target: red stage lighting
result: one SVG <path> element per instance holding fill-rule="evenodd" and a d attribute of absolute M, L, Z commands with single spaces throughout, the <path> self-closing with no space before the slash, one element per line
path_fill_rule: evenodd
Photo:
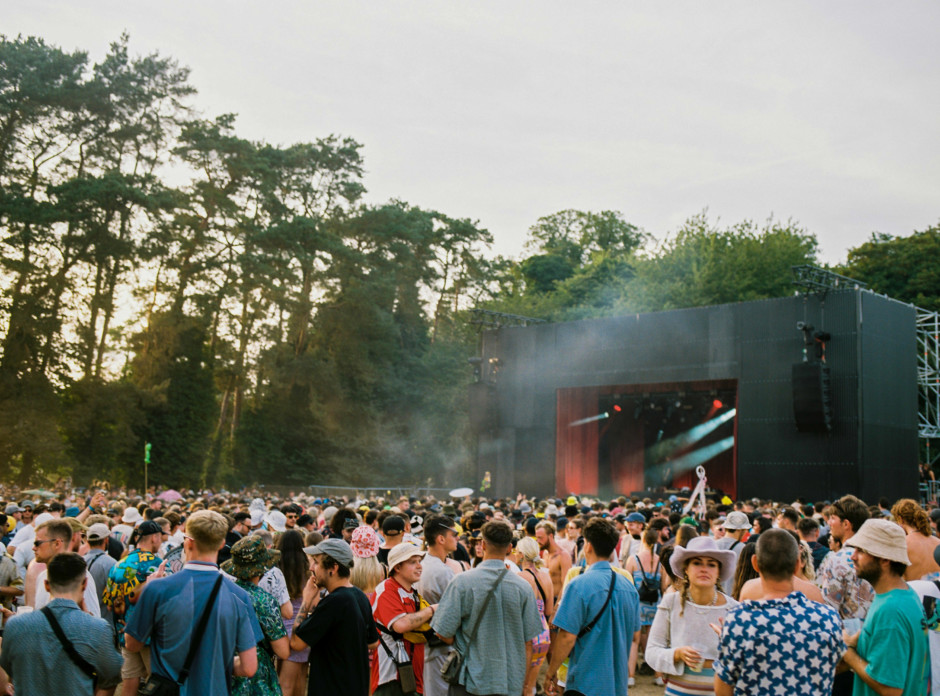
<path fill-rule="evenodd" d="M 620 412 L 622 411 L 622 407 L 619 405 L 615 404 L 612 409 L 616 412 Z"/>
<path fill-rule="evenodd" d="M 715 399 L 712 405 L 715 410 L 722 409 L 723 405 L 722 401 L 718 399 Z"/>

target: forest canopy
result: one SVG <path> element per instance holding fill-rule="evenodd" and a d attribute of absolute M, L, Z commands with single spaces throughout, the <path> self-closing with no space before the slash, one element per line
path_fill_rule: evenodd
<path fill-rule="evenodd" d="M 467 413 L 468 358 L 476 354 L 478 337 L 466 314 L 476 307 L 558 321 L 773 297 L 792 293 L 790 266 L 817 262 L 817 237 L 793 220 L 722 224 L 704 212 L 692 215 L 676 232 L 658 236 L 631 223 L 627 212 L 560 209 L 533 222 L 523 254 L 516 260 L 491 254 L 492 235 L 477 222 L 399 200 L 365 204 L 364 146 L 349 136 L 316 133 L 307 141 L 280 146 L 239 136 L 235 114 L 201 115 L 188 69 L 162 54 L 135 56 L 122 35 L 98 64 L 32 37 L 0 38 L 0 480 L 39 483 L 70 475 L 79 486 L 98 480 L 141 486 L 144 443 L 151 443 L 150 482 L 175 486 L 238 486 L 256 483 L 377 485 L 466 483 L 473 455 Z M 939 308 L 936 264 L 939 228 L 932 227 L 900 239 L 877 234 L 852 251 L 842 270 L 882 292 L 933 309 Z"/>

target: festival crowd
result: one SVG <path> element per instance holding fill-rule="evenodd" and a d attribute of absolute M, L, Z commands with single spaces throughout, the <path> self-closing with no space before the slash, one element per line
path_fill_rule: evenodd
<path fill-rule="evenodd" d="M 641 676 L 666 695 L 940 695 L 940 540 L 936 534 L 940 509 L 907 499 L 870 505 L 851 495 L 818 503 L 727 499 L 694 506 L 680 498 L 551 499 L 317 498 L 308 495 L 163 491 L 141 496 L 132 491 L 33 492 L 31 497 L 1 486 L 0 606 L 4 622 L 0 650 L 0 693 L 34 696 L 234 695 L 427 696 L 569 694 L 624 696 Z"/>

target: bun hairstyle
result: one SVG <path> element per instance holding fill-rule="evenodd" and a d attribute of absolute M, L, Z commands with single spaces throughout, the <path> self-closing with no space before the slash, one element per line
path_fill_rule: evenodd
<path fill-rule="evenodd" d="M 522 556 L 524 560 L 534 563 L 539 568 L 542 564 L 539 546 L 537 541 L 530 537 L 525 537 L 517 542 L 516 549 Z"/>

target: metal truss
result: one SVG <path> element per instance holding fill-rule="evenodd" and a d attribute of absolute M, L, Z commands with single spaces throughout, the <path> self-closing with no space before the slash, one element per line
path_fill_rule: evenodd
<path fill-rule="evenodd" d="M 517 315 L 476 308 L 470 310 L 472 314 L 471 324 L 479 326 L 481 329 L 486 328 L 496 329 L 506 326 L 527 326 L 531 324 L 535 324 L 546 323 L 546 320 Z"/>
<path fill-rule="evenodd" d="M 831 289 L 867 289 L 867 284 L 858 280 L 838 274 L 834 272 L 809 265 L 796 265 L 790 267 L 794 277 L 793 282 L 805 292 L 819 292 L 824 293 Z"/>
<path fill-rule="evenodd" d="M 930 440 L 940 438 L 940 314 L 915 307 L 917 326 L 919 406 L 918 421 L 919 438 L 926 440 L 929 463 L 933 464 L 940 456 L 940 451 L 935 454 L 930 449 Z"/>

